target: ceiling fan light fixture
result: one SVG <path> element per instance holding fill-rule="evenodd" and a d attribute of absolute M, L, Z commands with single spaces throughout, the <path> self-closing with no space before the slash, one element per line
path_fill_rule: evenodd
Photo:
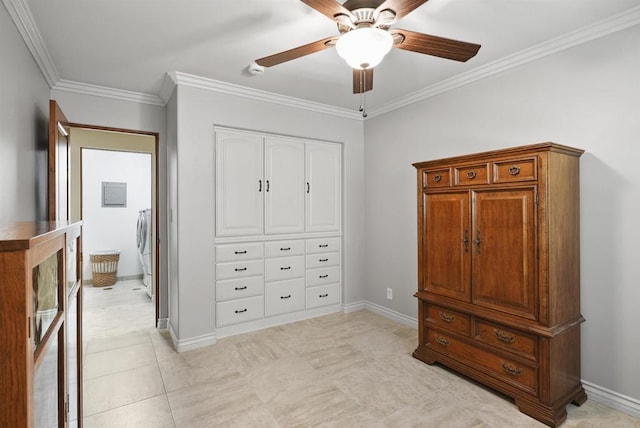
<path fill-rule="evenodd" d="M 366 27 L 355 29 L 341 35 L 336 44 L 336 48 L 339 56 L 345 60 L 349 66 L 355 69 L 367 69 L 372 68 L 379 64 L 387 53 L 389 52 L 393 44 L 393 38 L 389 32 L 378 28 Z"/>

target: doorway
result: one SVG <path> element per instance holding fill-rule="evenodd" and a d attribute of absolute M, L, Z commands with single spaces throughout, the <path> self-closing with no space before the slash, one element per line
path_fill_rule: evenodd
<path fill-rule="evenodd" d="M 157 239 L 157 135 L 123 130 L 100 129 L 71 126 L 69 134 L 71 166 L 70 212 L 72 220 L 83 220 L 83 253 L 84 303 L 83 314 L 85 339 L 117 335 L 139 329 L 148 329 L 156 326 L 158 314 Z M 104 275 L 94 275 L 95 261 L 105 259 L 91 256 L 102 252 L 115 256 L 116 273 L 105 282 Z M 149 235 L 144 246 L 149 254 L 141 255 L 139 247 L 139 220 L 143 215 L 149 223 Z"/>

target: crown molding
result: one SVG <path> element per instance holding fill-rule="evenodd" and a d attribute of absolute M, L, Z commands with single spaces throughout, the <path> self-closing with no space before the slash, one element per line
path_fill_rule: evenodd
<path fill-rule="evenodd" d="M 166 73 L 158 96 L 164 102 L 165 106 L 169 101 L 177 85 L 176 80 L 175 73 Z"/>
<path fill-rule="evenodd" d="M 346 118 L 362 120 L 361 113 L 356 111 L 301 99 L 287 96 L 252 88 L 179 72 L 174 72 L 171 77 L 175 79 L 175 84 L 221 93 L 233 95 L 265 102 L 277 104 Z"/>
<path fill-rule="evenodd" d="M 162 106 L 166 104 L 159 96 L 150 94 L 119 89 L 79 82 L 60 79 L 52 86 L 51 90 L 56 90 L 115 99 L 132 102 L 155 105 Z"/>
<path fill-rule="evenodd" d="M 539 44 L 479 67 L 440 82 L 386 104 L 380 108 L 369 110 L 367 119 L 387 113 L 417 102 L 488 77 L 553 54 L 631 27 L 640 23 L 640 5 L 626 11 L 564 35 Z"/>
<path fill-rule="evenodd" d="M 3 3 L 42 73 L 49 86 L 52 87 L 59 79 L 59 75 L 54 63 L 48 52 L 28 6 L 25 0 L 3 0 Z"/>

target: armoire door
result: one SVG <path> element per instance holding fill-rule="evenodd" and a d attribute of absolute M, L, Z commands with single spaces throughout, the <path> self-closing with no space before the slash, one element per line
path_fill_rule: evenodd
<path fill-rule="evenodd" d="M 469 191 L 453 193 L 437 194 L 423 194 L 423 213 L 422 226 L 423 252 L 420 256 L 424 274 L 422 290 L 470 302 L 470 254 L 471 250 L 470 235 Z"/>
<path fill-rule="evenodd" d="M 304 195 L 305 173 L 305 152 L 303 144 L 283 138 L 267 137 L 264 144 L 265 162 L 264 205 L 265 213 L 264 222 L 265 234 L 292 233 L 304 232 L 305 226 L 305 199 Z"/>
<path fill-rule="evenodd" d="M 306 214 L 305 231 L 310 232 L 323 232 L 340 231 L 341 223 L 341 145 L 325 143 L 305 143 L 306 195 L 305 210 Z"/>
<path fill-rule="evenodd" d="M 473 243 L 472 276 L 472 297 L 475 304 L 536 320 L 536 280 L 535 276 L 536 236 L 536 219 L 535 188 L 472 192 L 473 202 L 473 214 L 472 239 Z"/>
<path fill-rule="evenodd" d="M 263 233 L 263 193 L 265 186 L 263 175 L 263 137 L 255 134 L 230 131 L 216 131 L 216 236 L 259 235 Z M 200 197 L 206 198 L 207 194 Z M 193 189 L 194 193 L 199 190 Z"/>

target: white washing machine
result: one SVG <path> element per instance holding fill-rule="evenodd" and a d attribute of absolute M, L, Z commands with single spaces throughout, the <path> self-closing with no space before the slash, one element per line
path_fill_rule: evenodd
<path fill-rule="evenodd" d="M 150 209 L 140 210 L 137 225 L 137 244 L 138 252 L 143 271 L 143 284 L 145 285 L 147 294 L 153 298 L 155 290 L 153 286 L 152 273 L 152 210 Z"/>

